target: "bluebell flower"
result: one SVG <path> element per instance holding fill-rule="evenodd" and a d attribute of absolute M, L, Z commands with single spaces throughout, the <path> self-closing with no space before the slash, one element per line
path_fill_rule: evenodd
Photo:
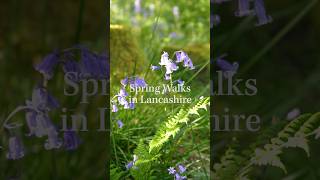
<path fill-rule="evenodd" d="M 78 64 L 79 63 L 73 60 L 66 60 L 63 65 L 63 70 L 65 73 L 72 72 L 80 73 L 80 65 Z"/>
<path fill-rule="evenodd" d="M 104 78 L 108 79 L 109 77 L 109 68 L 108 57 L 106 55 L 102 54 L 98 56 L 99 65 L 100 69 L 100 75 L 99 73 L 100 78 Z"/>
<path fill-rule="evenodd" d="M 120 105 L 128 105 L 128 103 L 125 97 L 126 96 L 118 96 L 118 101 Z"/>
<path fill-rule="evenodd" d="M 47 130 L 48 139 L 46 141 L 44 146 L 46 150 L 57 149 L 61 147 L 62 143 L 62 142 L 58 136 L 58 133 L 55 127 L 53 126 L 54 125 L 50 126 Z"/>
<path fill-rule="evenodd" d="M 174 6 L 172 9 L 172 10 L 174 17 L 178 19 L 179 17 L 179 7 L 178 6 Z"/>
<path fill-rule="evenodd" d="M 182 62 L 187 58 L 188 58 L 187 54 L 185 52 L 181 51 L 177 51 L 176 53 L 175 51 L 176 59 L 176 63 Z"/>
<path fill-rule="evenodd" d="M 129 109 L 134 109 L 135 108 L 135 104 L 133 102 L 129 102 Z"/>
<path fill-rule="evenodd" d="M 127 85 L 129 81 L 128 77 L 126 77 L 120 81 L 123 86 L 126 86 Z"/>
<path fill-rule="evenodd" d="M 47 104 L 48 108 L 53 109 L 59 108 L 60 106 L 60 105 L 57 99 L 52 96 L 48 91 L 47 93 Z"/>
<path fill-rule="evenodd" d="M 191 70 L 195 69 L 194 65 L 193 65 L 192 61 L 188 56 L 188 58 L 184 60 L 184 67 L 189 68 Z"/>
<path fill-rule="evenodd" d="M 114 104 L 112 104 L 112 112 L 117 112 L 118 110 L 117 106 Z"/>
<path fill-rule="evenodd" d="M 221 20 L 220 16 L 216 14 L 215 15 L 211 15 L 210 20 L 210 28 L 213 28 L 213 26 L 216 26 L 220 24 Z"/>
<path fill-rule="evenodd" d="M 179 164 L 181 165 L 178 165 L 178 168 L 180 173 L 184 173 L 186 170 L 186 169 L 183 165 Z"/>
<path fill-rule="evenodd" d="M 258 23 L 255 25 L 259 26 L 267 24 L 271 22 L 272 22 L 272 17 L 269 15 L 267 15 L 264 5 L 264 1 L 262 0 L 255 0 L 254 5 L 255 12 L 258 19 Z"/>
<path fill-rule="evenodd" d="M 177 80 L 178 85 L 183 85 L 184 83 L 184 81 L 180 79 Z"/>
<path fill-rule="evenodd" d="M 123 105 L 123 108 L 126 109 L 130 109 L 130 108 L 129 104 L 126 100 Z"/>
<path fill-rule="evenodd" d="M 14 160 L 20 159 L 20 158 L 24 157 L 25 153 L 24 152 L 24 148 L 22 142 L 18 137 L 14 136 L 9 138 L 9 143 L 8 147 L 9 149 L 7 155 L 6 154 L 7 159 Z"/>
<path fill-rule="evenodd" d="M 124 97 L 128 96 L 128 94 L 125 90 L 124 88 L 121 88 L 118 94 L 118 96 L 120 96 Z"/>
<path fill-rule="evenodd" d="M 182 176 L 178 173 L 176 173 L 175 176 L 175 180 L 186 180 L 187 179 L 186 176 Z"/>
<path fill-rule="evenodd" d="M 73 81 L 76 82 L 80 80 L 80 78 L 78 77 L 80 74 L 81 73 L 80 66 L 77 61 L 72 60 L 68 60 L 64 62 L 63 66 L 63 70 L 65 74 L 69 73 L 69 77 L 68 78 Z M 71 74 L 76 76 L 70 77 L 71 73 L 73 73 Z"/>
<path fill-rule="evenodd" d="M 170 74 L 174 71 L 177 71 L 179 68 L 175 63 L 171 62 L 169 63 L 165 66 L 166 68 L 166 74 Z"/>
<path fill-rule="evenodd" d="M 158 66 L 151 65 L 151 70 L 153 71 L 162 69 Z"/>
<path fill-rule="evenodd" d="M 36 70 L 40 72 L 40 73 L 44 75 L 45 79 L 49 80 L 50 79 L 53 77 L 53 74 L 55 66 L 59 63 L 59 52 L 56 51 L 46 56 L 41 63 L 37 64 L 35 67 Z"/>
<path fill-rule="evenodd" d="M 172 79 L 171 78 L 171 75 L 169 74 L 165 74 L 165 78 L 163 79 L 168 80 Z"/>
<path fill-rule="evenodd" d="M 69 151 L 70 150 L 74 150 L 78 148 L 81 143 L 81 141 L 79 137 L 75 132 L 71 130 L 68 130 L 64 132 L 63 137 L 63 145 L 65 149 Z"/>
<path fill-rule="evenodd" d="M 41 87 L 38 87 L 34 89 L 32 95 L 32 100 L 30 101 L 27 100 L 26 104 L 32 109 L 43 111 L 44 110 L 52 109 L 57 108 L 60 106 L 58 101 L 49 93 L 48 93 L 46 89 Z"/>
<path fill-rule="evenodd" d="M 254 11 L 250 10 L 250 0 L 238 0 L 238 9 L 235 13 L 235 16 L 241 17 L 251 15 L 249 14 L 253 14 L 251 13 Z"/>
<path fill-rule="evenodd" d="M 191 70 L 195 69 L 195 67 L 193 65 L 192 61 L 187 54 L 188 53 L 186 53 L 183 51 L 177 51 L 176 53 L 175 51 L 176 57 L 176 63 L 182 62 L 184 63 L 183 66 L 190 69 Z"/>
<path fill-rule="evenodd" d="M 169 54 L 167 52 L 163 52 L 163 54 L 161 56 L 160 63 L 158 63 L 162 66 L 165 66 L 170 63 L 172 62 L 169 60 Z"/>
<path fill-rule="evenodd" d="M 134 5 L 135 14 L 136 13 L 140 13 L 141 11 L 141 4 L 140 0 L 135 0 Z"/>
<path fill-rule="evenodd" d="M 117 124 L 119 128 L 122 128 L 124 124 L 123 123 L 120 119 L 119 121 L 118 119 Z"/>
<path fill-rule="evenodd" d="M 128 170 L 132 168 L 134 164 L 133 160 L 132 162 L 131 160 L 127 165 L 126 163 L 126 169 Z"/>
<path fill-rule="evenodd" d="M 222 58 L 226 55 L 223 56 L 218 58 L 217 61 L 217 65 L 224 73 L 225 77 L 229 75 L 233 75 L 238 71 L 239 65 L 237 62 L 235 62 L 232 64 Z"/>
<path fill-rule="evenodd" d="M 168 170 L 168 171 L 170 175 L 174 175 L 176 172 L 175 168 L 174 167 L 170 167 Z"/>
<path fill-rule="evenodd" d="M 126 165 L 126 169 L 128 170 L 134 167 L 135 164 L 138 159 L 138 156 L 134 155 L 133 156 L 133 161 L 131 161 Z"/>
<path fill-rule="evenodd" d="M 142 87 L 142 88 L 147 86 L 147 84 L 143 78 L 136 77 L 132 77 L 130 80 L 130 82 L 129 82 L 131 87 L 133 88 Z"/>
<path fill-rule="evenodd" d="M 98 56 L 90 51 L 86 48 L 81 48 L 81 57 L 80 66 L 81 72 L 85 75 L 89 77 L 97 77 L 101 74 L 99 72 L 100 66 L 98 58 Z"/>

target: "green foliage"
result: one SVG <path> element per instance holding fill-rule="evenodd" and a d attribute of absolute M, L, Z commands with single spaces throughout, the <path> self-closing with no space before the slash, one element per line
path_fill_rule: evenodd
<path fill-rule="evenodd" d="M 284 149 L 289 148 L 298 148 L 303 149 L 309 157 L 310 155 L 308 142 L 313 135 L 317 135 L 320 123 L 320 112 L 312 115 L 310 114 L 306 114 L 302 115 L 288 123 L 278 134 L 276 137 L 270 139 L 268 143 L 264 144 L 263 147 L 256 147 L 257 143 L 253 143 L 256 145 L 251 145 L 249 149 L 247 149 L 241 153 L 236 153 L 238 152 L 234 147 L 230 147 L 226 150 L 225 155 L 221 158 L 220 163 L 215 163 L 214 168 L 213 176 L 220 180 L 231 179 L 245 179 L 249 177 L 253 171 L 256 166 L 272 166 L 280 168 L 287 174 L 286 164 L 281 161 L 280 155 L 284 154 Z"/>
<path fill-rule="evenodd" d="M 151 168 L 154 164 L 161 156 L 164 151 L 162 151 L 165 146 L 165 144 L 172 140 L 177 141 L 177 134 L 181 132 L 184 126 L 191 120 L 193 115 L 200 116 L 200 109 L 204 109 L 206 110 L 210 100 L 210 98 L 203 98 L 195 105 L 189 108 L 181 108 L 177 114 L 170 117 L 164 122 L 161 124 L 156 133 L 150 142 L 148 146 L 141 140 L 139 144 L 133 153 L 138 156 L 138 160 L 135 164 L 135 168 L 132 168 L 131 171 L 132 176 L 136 179 L 144 179 L 150 177 L 152 174 Z"/>

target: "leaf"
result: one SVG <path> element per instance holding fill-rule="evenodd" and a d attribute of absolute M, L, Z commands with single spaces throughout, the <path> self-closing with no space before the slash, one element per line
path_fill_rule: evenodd
<path fill-rule="evenodd" d="M 301 148 L 306 152 L 308 156 L 310 156 L 309 147 L 307 141 L 307 139 L 306 138 L 301 136 L 296 136 L 298 137 L 289 137 L 287 142 L 283 144 L 285 148 L 286 147 L 297 147 Z"/>
<path fill-rule="evenodd" d="M 281 150 L 276 149 L 270 150 L 266 150 L 258 148 L 255 151 L 255 157 L 253 157 L 251 161 L 253 164 L 261 166 L 262 165 L 269 165 L 281 168 L 285 173 L 287 173 L 286 169 L 284 165 L 281 161 L 278 155 L 281 153 Z"/>

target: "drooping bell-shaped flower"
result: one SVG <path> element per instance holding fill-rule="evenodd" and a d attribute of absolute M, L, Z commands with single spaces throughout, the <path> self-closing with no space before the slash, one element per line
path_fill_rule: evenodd
<path fill-rule="evenodd" d="M 143 78 L 136 77 L 132 77 L 130 80 L 130 87 L 134 88 L 141 87 L 143 88 L 147 86 L 147 84 Z"/>
<path fill-rule="evenodd" d="M 193 65 L 192 61 L 188 56 L 188 58 L 184 60 L 184 67 L 189 68 L 191 70 L 195 69 L 194 65 Z"/>
<path fill-rule="evenodd" d="M 117 106 L 115 105 L 117 104 L 112 104 L 112 112 L 117 112 L 118 110 Z"/>
<path fill-rule="evenodd" d="M 46 56 L 42 61 L 42 62 L 36 65 L 35 68 L 37 71 L 44 75 L 45 79 L 49 80 L 50 79 L 53 77 L 53 74 L 55 66 L 59 63 L 59 52 L 57 51 L 54 52 Z"/>
<path fill-rule="evenodd" d="M 74 131 L 68 130 L 64 132 L 63 139 L 63 145 L 66 150 L 74 150 L 78 148 L 81 143 L 81 141 L 79 137 Z"/>
<path fill-rule="evenodd" d="M 187 54 L 183 51 L 177 51 L 176 53 L 175 51 L 176 59 L 176 63 L 182 62 L 187 58 L 188 58 Z"/>
<path fill-rule="evenodd" d="M 15 160 L 22 158 L 24 155 L 25 154 L 23 145 L 21 139 L 17 138 L 19 137 L 14 136 L 12 137 L 10 137 L 9 139 L 8 152 L 6 156 L 8 158 L 6 159 Z"/>
<path fill-rule="evenodd" d="M 124 88 L 121 88 L 118 94 L 118 96 L 120 96 L 124 97 L 128 96 L 128 94 L 125 90 Z"/>
<path fill-rule="evenodd" d="M 53 126 L 54 125 L 50 126 L 47 130 L 48 139 L 46 141 L 44 146 L 46 150 L 57 149 L 61 147 L 62 143 L 62 142 L 58 136 L 58 133 L 55 127 Z"/>
<path fill-rule="evenodd" d="M 235 12 L 235 16 L 240 17 L 247 16 L 251 14 L 252 14 L 252 12 L 254 11 L 250 10 L 250 0 L 238 0 L 238 10 Z"/>
<path fill-rule="evenodd" d="M 184 173 L 186 170 L 186 169 L 183 165 L 179 164 L 181 165 L 178 165 L 178 168 L 180 173 Z"/>
<path fill-rule="evenodd" d="M 158 63 L 162 66 L 165 66 L 169 63 L 171 63 L 169 59 L 169 54 L 167 52 L 163 52 L 163 54 L 161 56 L 160 63 Z"/>
<path fill-rule="evenodd" d="M 177 71 L 179 68 L 175 63 L 171 62 L 169 63 L 165 66 L 166 68 L 166 74 L 170 74 L 174 72 L 172 71 Z"/>
<path fill-rule="evenodd" d="M 134 167 L 135 163 L 138 159 L 138 156 L 137 155 L 133 155 L 133 161 L 131 161 L 126 165 L 126 169 L 128 170 Z"/>
<path fill-rule="evenodd" d="M 169 167 L 168 171 L 170 175 L 174 175 L 176 172 L 175 168 L 173 167 Z"/>
<path fill-rule="evenodd" d="M 179 7 L 178 6 L 174 6 L 172 9 L 172 10 L 174 17 L 178 19 L 180 14 L 179 11 Z"/>
<path fill-rule="evenodd" d="M 128 77 L 126 77 L 120 81 L 123 86 L 126 86 L 127 85 L 129 81 Z"/>
<path fill-rule="evenodd" d="M 129 102 L 129 109 L 134 109 L 135 107 L 135 103 L 133 102 Z"/>
<path fill-rule="evenodd" d="M 81 50 L 81 56 L 80 67 L 81 71 L 85 76 L 90 77 L 98 77 L 99 75 L 100 64 L 99 63 L 98 56 L 89 50 L 89 49 L 82 47 Z"/>
<path fill-rule="evenodd" d="M 151 65 L 151 70 L 154 71 L 162 69 L 158 66 Z"/>
<path fill-rule="evenodd" d="M 258 19 L 258 24 L 257 22 L 256 26 L 261 26 L 269 23 L 272 22 L 272 17 L 269 15 L 267 15 L 264 4 L 264 1 L 262 0 L 255 0 L 254 3 L 254 7 L 255 13 Z"/>
<path fill-rule="evenodd" d="M 165 74 L 165 78 L 163 79 L 168 80 L 172 79 L 171 78 L 171 75 L 169 74 Z"/>
<path fill-rule="evenodd" d="M 222 55 L 224 56 L 219 57 L 216 62 L 218 67 L 224 72 L 225 77 L 229 75 L 233 75 L 238 71 L 239 65 L 237 62 L 235 62 L 232 64 L 224 59 L 222 58 L 226 55 Z"/>
<path fill-rule="evenodd" d="M 122 121 L 120 120 L 117 121 L 118 128 L 122 128 L 124 125 Z"/>

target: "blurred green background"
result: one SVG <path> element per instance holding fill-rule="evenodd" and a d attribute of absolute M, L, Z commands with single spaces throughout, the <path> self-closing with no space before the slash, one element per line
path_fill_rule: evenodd
<path fill-rule="evenodd" d="M 262 118 L 261 126 L 261 130 L 257 132 L 250 132 L 246 131 L 238 132 L 216 132 L 213 138 L 213 161 L 218 162 L 223 153 L 229 145 L 233 143 L 232 139 L 236 137 L 242 149 L 246 147 L 251 143 L 255 141 L 257 136 L 264 130 L 269 129 L 282 123 L 287 123 L 286 116 L 288 112 L 295 108 L 299 108 L 302 113 L 314 113 L 319 111 L 320 107 L 320 54 L 319 50 L 320 46 L 320 22 L 319 18 L 320 14 L 320 3 L 316 0 L 309 0 L 305 1 L 293 0 L 285 0 L 279 1 L 273 0 L 269 0 L 265 2 L 267 13 L 273 17 L 273 22 L 264 26 L 258 27 L 254 25 L 257 21 L 254 17 L 234 18 L 234 13 L 236 6 L 236 2 L 227 2 L 220 5 L 214 5 L 213 10 L 214 14 L 219 14 L 221 18 L 221 24 L 213 29 L 213 53 L 215 58 L 225 53 L 229 54 L 225 59 L 231 62 L 236 62 L 240 63 L 239 72 L 234 78 L 245 79 L 256 79 L 258 91 L 257 95 L 251 97 L 247 96 L 214 96 L 214 113 L 222 115 L 225 107 L 230 109 L 229 115 L 238 114 L 243 114 L 248 115 L 253 114 L 257 114 Z M 271 167 L 260 168 L 260 170 L 255 179 L 281 179 L 286 177 L 289 179 L 306 179 L 311 180 L 320 178 L 320 166 L 318 165 L 319 159 L 316 153 L 320 150 L 319 142 L 311 142 L 311 158 L 309 158 L 299 150 L 289 150 L 282 159 L 287 166 L 288 170 L 288 174 L 284 174 L 280 169 Z M 243 120 L 241 127 L 246 126 Z M 242 85 L 240 89 L 245 90 Z"/>
<path fill-rule="evenodd" d="M 9 1 L 0 1 L 0 92 L 1 96 L 0 101 L 0 112 L 1 122 L 16 106 L 24 104 L 26 100 L 31 98 L 33 88 L 38 85 L 41 79 L 41 75 L 34 70 L 34 65 L 40 62 L 42 58 L 56 49 L 60 50 L 71 47 L 77 44 L 82 44 L 87 46 L 91 50 L 99 52 L 106 52 L 106 36 L 107 2 L 103 0 L 98 0 L 93 2 L 84 0 L 73 0 L 67 1 L 59 0 L 55 1 L 41 0 L 30 1 L 22 0 L 11 0 Z M 5 148 L 0 150 L 0 179 L 103 179 L 106 175 L 106 169 L 107 147 L 105 145 L 107 140 L 105 132 L 97 132 L 98 120 L 98 107 L 105 107 L 108 102 L 106 97 L 96 97 L 90 100 L 91 102 L 90 106 L 82 106 L 78 105 L 79 96 L 71 97 L 67 97 L 63 95 L 63 90 L 64 86 L 62 68 L 59 67 L 54 77 L 49 83 L 49 90 L 52 95 L 58 99 L 61 105 L 69 110 L 76 109 L 81 109 L 81 112 L 87 114 L 89 132 L 80 133 L 80 137 L 83 141 L 78 150 L 72 152 L 68 152 L 64 150 L 57 150 L 45 151 L 43 145 L 46 138 L 28 138 L 24 136 L 28 131 L 27 127 L 18 130 L 23 138 L 26 151 L 26 155 L 23 159 L 15 161 L 10 161 L 6 159 L 6 152 L 8 133 L 1 128 L 0 132 L 1 140 L 1 145 Z M 50 113 L 50 115 L 55 124 L 61 125 L 61 108 Z M 25 120 L 24 113 L 20 112 L 13 120 L 22 122 Z"/>

